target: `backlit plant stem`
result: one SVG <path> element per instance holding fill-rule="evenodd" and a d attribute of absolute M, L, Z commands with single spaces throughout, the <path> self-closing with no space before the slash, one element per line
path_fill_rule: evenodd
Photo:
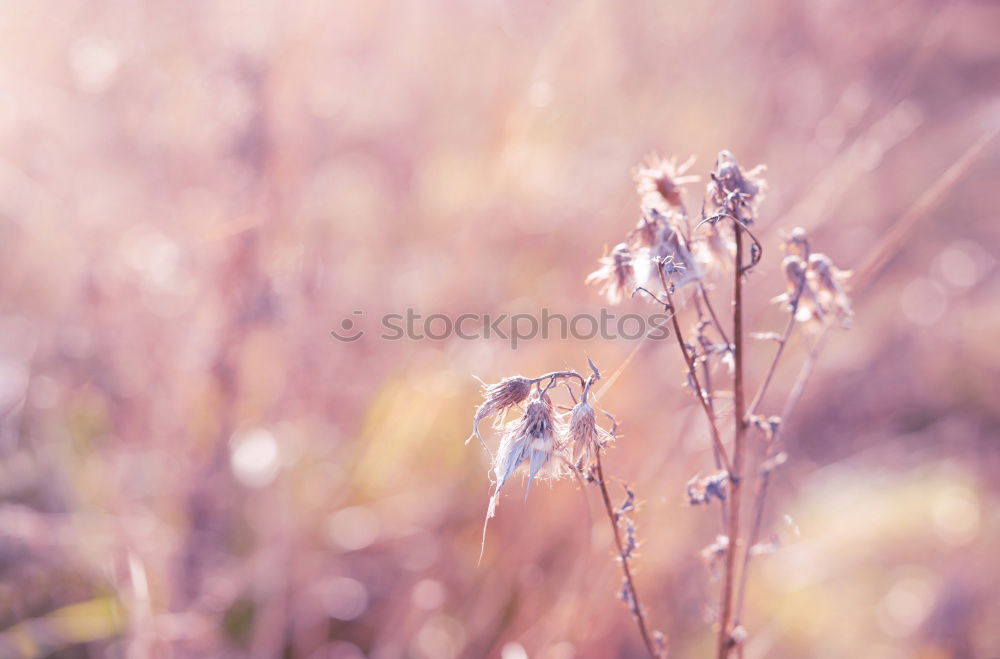
<path fill-rule="evenodd" d="M 735 428 L 730 486 L 729 522 L 727 532 L 728 542 L 722 592 L 718 653 L 719 659 L 726 659 L 732 646 L 730 624 L 733 606 L 733 596 L 735 579 L 736 557 L 739 542 L 740 502 L 742 486 L 742 471 L 746 424 L 744 416 L 743 347 L 743 316 L 742 301 L 743 255 L 742 238 L 743 228 L 738 220 L 735 224 L 735 244 L 733 306 L 734 393 L 734 410 Z"/>
<path fill-rule="evenodd" d="M 665 292 L 674 333 L 682 353 L 691 381 L 697 390 L 696 393 L 708 420 L 714 448 L 722 462 L 722 466 L 729 474 L 733 473 L 728 454 L 723 446 L 713 410 L 708 401 L 707 394 L 703 388 L 697 374 L 694 356 L 689 352 L 687 344 L 684 339 L 677 317 L 677 311 L 674 304 L 669 284 L 666 280 L 662 266 L 657 269 L 660 280 Z"/>
<path fill-rule="evenodd" d="M 630 568 L 628 555 L 622 542 L 618 521 L 606 485 L 601 458 L 601 447 L 597 447 L 595 454 L 596 482 L 600 489 L 605 509 L 611 525 L 616 548 L 623 573 L 633 604 L 630 608 L 637 625 L 644 644 L 652 659 L 660 659 L 660 654 L 657 650 L 649 631 Z"/>

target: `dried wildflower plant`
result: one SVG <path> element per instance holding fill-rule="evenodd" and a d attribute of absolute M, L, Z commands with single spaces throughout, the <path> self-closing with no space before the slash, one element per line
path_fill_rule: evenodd
<path fill-rule="evenodd" d="M 682 358 L 688 387 L 705 414 L 713 463 L 706 476 L 694 475 L 683 488 L 690 505 L 719 507 L 722 529 L 701 553 L 711 576 L 722 581 L 716 619 L 718 659 L 741 653 L 749 633 L 741 621 L 751 558 L 773 552 L 777 541 L 760 542 L 766 498 L 772 473 L 788 460 L 780 441 L 784 422 L 796 405 L 815 363 L 826 331 L 835 326 L 848 327 L 853 314 L 846 285 L 851 273 L 837 268 L 828 256 L 814 251 L 805 229 L 796 228 L 782 238 L 780 266 L 786 289 L 774 298 L 789 315 L 782 331 L 747 332 L 744 323 L 746 278 L 763 260 L 764 248 L 754 231 L 767 186 L 762 165 L 745 170 L 730 152 L 722 151 L 709 175 L 697 223 L 692 221 L 684 201 L 684 186 L 699 180 L 687 174 L 692 165 L 652 156 L 634 172 L 640 208 L 639 220 L 585 281 L 596 284 L 611 305 L 638 294 L 663 307 L 669 315 Z M 600 453 L 616 435 L 616 423 L 606 430 L 597 423 L 597 412 L 590 401 L 590 388 L 601 375 L 593 363 L 587 378 L 574 371 L 559 371 L 532 378 L 514 376 L 484 387 L 484 399 L 473 420 L 473 436 L 479 437 L 479 421 L 494 415 L 502 432 L 498 452 L 492 463 L 494 490 L 487 510 L 487 520 L 495 514 L 501 489 L 524 464 L 529 488 L 534 479 L 572 474 L 598 486 L 611 527 L 624 580 L 619 595 L 633 615 L 647 652 L 653 657 L 667 656 L 665 637 L 650 630 L 644 609 L 640 606 L 631 567 L 639 541 L 629 514 L 635 509 L 635 494 L 627 484 L 625 502 L 614 507 L 608 491 Z M 777 369 L 796 327 L 802 327 L 810 349 L 778 415 L 761 413 Z M 769 341 L 775 344 L 767 369 L 751 397 L 745 370 L 744 336 L 762 340 L 755 344 L 766 350 Z M 559 414 L 549 395 L 564 383 L 574 402 Z M 716 406 L 718 386 L 726 386 L 732 400 L 725 419 Z M 520 418 L 502 425 L 503 414 L 515 407 L 523 410 Z M 715 303 L 712 297 L 720 290 L 730 294 L 725 306 Z M 691 328 L 685 332 L 681 318 L 690 315 Z M 726 320 L 715 309 L 731 310 Z"/>

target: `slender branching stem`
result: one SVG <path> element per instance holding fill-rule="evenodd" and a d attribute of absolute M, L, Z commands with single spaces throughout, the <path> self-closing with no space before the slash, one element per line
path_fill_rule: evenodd
<path fill-rule="evenodd" d="M 730 482 L 731 490 L 727 535 L 728 541 L 722 591 L 718 652 L 719 659 L 726 659 L 732 646 L 730 623 L 732 614 L 737 550 L 739 542 L 740 502 L 742 486 L 742 470 L 746 424 L 744 414 L 744 377 L 742 285 L 743 269 L 742 223 L 735 221 L 735 251 L 733 305 L 734 394 L 734 411 L 735 429 L 732 460 L 733 468 Z"/>
<path fill-rule="evenodd" d="M 753 399 L 747 407 L 746 417 L 753 415 L 765 395 L 796 324 L 796 314 L 798 310 L 798 306 L 806 281 L 804 271 L 797 284 L 796 292 L 790 303 L 790 310 L 789 317 L 783 332 L 778 341 L 778 348 L 770 364 L 767 372 Z"/>
<path fill-rule="evenodd" d="M 711 374 L 711 370 L 706 349 L 710 342 L 704 338 L 703 327 L 712 325 L 713 321 L 706 320 L 700 299 L 695 295 L 694 301 L 699 320 L 698 332 L 699 336 L 699 341 L 702 345 L 703 355 L 699 360 L 702 373 L 702 384 L 705 390 L 709 410 L 715 420 L 714 391 Z M 715 470 L 722 470 L 722 460 L 719 446 L 713 442 L 712 449 Z M 725 528 L 728 516 L 726 499 L 721 497 L 719 510 L 721 521 L 721 528 Z M 699 280 L 700 290 L 707 306 L 711 309 L 706 290 Z M 716 318 L 715 323 L 728 348 L 730 344 Z"/>
<path fill-rule="evenodd" d="M 677 313 L 670 290 L 670 285 L 665 276 L 661 266 L 658 270 L 660 280 L 666 294 L 673 329 L 692 383 L 696 389 L 696 393 L 708 420 L 714 448 L 718 453 L 724 469 L 732 476 L 733 471 L 728 455 L 722 443 L 715 416 L 706 393 L 702 386 L 697 374 L 695 356 L 688 350 L 688 345 L 685 341 L 677 317 Z"/>
<path fill-rule="evenodd" d="M 746 417 L 752 416 L 766 393 L 775 373 L 786 346 L 796 323 L 794 309 L 788 320 L 784 330 L 781 336 L 778 340 L 778 348 L 770 364 L 766 374 L 754 397 L 746 408 Z"/>
<path fill-rule="evenodd" d="M 532 383 L 538 383 L 547 379 L 551 380 L 553 383 L 562 378 L 575 378 L 579 381 L 581 386 L 585 386 L 585 380 L 582 375 L 581 375 L 575 371 L 554 371 L 535 378 L 530 379 Z"/>
<path fill-rule="evenodd" d="M 644 644 L 652 659 L 660 659 L 660 653 L 657 649 L 649 630 L 634 581 L 629 562 L 629 558 L 622 541 L 618 521 L 618 517 L 615 512 L 606 485 L 601 458 L 602 447 L 596 447 L 595 456 L 596 482 L 600 489 L 604 505 L 612 530 L 619 561 L 621 565 L 626 585 L 629 590 L 632 600 L 630 608 L 637 625 Z"/>

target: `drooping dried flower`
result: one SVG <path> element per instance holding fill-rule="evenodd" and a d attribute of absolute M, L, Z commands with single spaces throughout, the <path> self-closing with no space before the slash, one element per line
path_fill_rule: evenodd
<path fill-rule="evenodd" d="M 548 466 L 555 449 L 562 447 L 557 442 L 559 430 L 551 399 L 546 394 L 536 393 L 527 406 L 524 414 L 519 419 L 508 423 L 495 458 L 493 468 L 497 483 L 489 505 L 487 519 L 494 516 L 499 495 L 502 487 L 522 463 L 528 462 L 529 474 L 528 490 L 533 480 Z M 554 474 L 559 473 L 555 470 L 549 470 Z"/>
<path fill-rule="evenodd" d="M 796 304 L 802 288 L 806 286 L 806 262 L 800 257 L 796 255 L 789 255 L 782 261 L 782 269 L 785 276 L 786 290 L 784 301 L 788 302 L 790 307 Z"/>
<path fill-rule="evenodd" d="M 643 208 L 654 208 L 666 213 L 667 206 L 682 207 L 681 186 L 685 184 L 699 181 L 699 176 L 685 175 L 694 162 L 693 156 L 679 166 L 674 159 L 664 159 L 654 154 L 647 157 L 646 161 L 635 170 L 634 175 L 637 191 L 640 197 Z"/>
<path fill-rule="evenodd" d="M 597 448 L 602 432 L 596 423 L 594 409 L 586 400 L 582 400 L 571 410 L 569 423 L 566 429 L 566 445 L 572 452 L 572 460 L 574 464 L 582 467 L 590 462 L 593 452 Z"/>
<path fill-rule="evenodd" d="M 816 253 L 809 256 L 808 266 L 811 282 L 819 300 L 825 311 L 835 313 L 844 324 L 848 323 L 853 313 L 850 301 L 841 283 L 851 276 L 851 272 L 838 269 L 825 254 Z"/>
<path fill-rule="evenodd" d="M 631 251 L 626 243 L 620 243 L 612 250 L 611 254 L 603 257 L 599 260 L 601 267 L 589 275 L 585 280 L 587 284 L 596 283 L 601 284 L 600 293 L 606 295 L 609 304 L 618 304 L 631 290 L 634 285 L 634 274 Z"/>
<path fill-rule="evenodd" d="M 715 212 L 733 213 L 737 219 L 745 223 L 751 222 L 766 189 L 766 183 L 762 176 L 766 170 L 765 166 L 759 165 L 748 171 L 743 170 L 733 154 L 728 151 L 721 151 L 718 156 L 715 169 L 712 174 L 706 190 L 706 200 Z"/>
<path fill-rule="evenodd" d="M 493 384 L 483 383 L 483 391 L 484 401 L 478 408 L 473 420 L 472 433 L 466 440 L 467 445 L 473 437 L 478 438 L 486 449 L 486 445 L 479 432 L 479 424 L 484 418 L 497 414 L 497 425 L 502 423 L 507 410 L 525 400 L 531 391 L 532 381 L 521 376 L 512 376 Z"/>
<path fill-rule="evenodd" d="M 633 255 L 633 271 L 636 284 L 650 288 L 659 288 L 660 284 L 657 268 L 661 268 L 675 286 L 682 286 L 701 277 L 701 270 L 695 257 L 686 245 L 676 224 L 666 216 L 653 212 L 651 216 L 652 221 L 657 228 L 652 245 L 639 248 Z"/>
<path fill-rule="evenodd" d="M 826 315 L 823 306 L 817 297 L 814 289 L 810 284 L 806 262 L 800 257 L 796 255 L 789 255 L 783 260 L 782 269 L 785 276 L 786 292 L 776 297 L 772 301 L 786 305 L 789 310 L 795 313 L 796 320 L 804 323 L 812 321 L 822 323 Z"/>

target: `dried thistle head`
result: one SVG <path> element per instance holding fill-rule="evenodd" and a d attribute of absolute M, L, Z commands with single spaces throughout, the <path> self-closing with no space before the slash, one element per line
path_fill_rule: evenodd
<path fill-rule="evenodd" d="M 699 176 L 685 175 L 695 161 L 693 157 L 678 166 L 676 160 L 662 158 L 655 154 L 651 154 L 634 172 L 637 190 L 644 208 L 655 208 L 665 213 L 667 207 L 672 206 L 678 208 L 682 207 L 681 188 L 684 184 L 699 181 Z"/>
<path fill-rule="evenodd" d="M 625 296 L 626 292 L 630 293 L 634 283 L 633 256 L 627 244 L 621 243 L 614 247 L 610 255 L 606 255 L 599 260 L 601 267 L 589 275 L 585 280 L 587 284 L 596 283 L 601 284 L 600 293 L 606 295 L 609 304 L 618 304 Z"/>
<path fill-rule="evenodd" d="M 808 269 L 811 284 L 817 296 L 825 311 L 834 313 L 844 323 L 848 323 L 853 313 L 850 300 L 841 283 L 851 277 L 851 272 L 838 269 L 825 254 L 816 253 L 809 256 Z"/>
<path fill-rule="evenodd" d="M 751 222 L 766 189 L 766 182 L 763 178 L 766 167 L 760 164 L 748 171 L 744 171 L 732 153 L 728 151 L 721 151 L 717 157 L 716 166 L 706 190 L 706 198 L 716 211 L 733 213 L 740 220 L 746 223 Z"/>
<path fill-rule="evenodd" d="M 573 464 L 582 467 L 589 463 L 595 450 L 600 446 L 606 434 L 597 424 L 593 407 L 585 400 L 581 401 L 571 409 L 568 426 L 566 426 L 565 445 L 572 451 L 571 456 Z"/>
<path fill-rule="evenodd" d="M 701 278 L 701 268 L 696 258 L 684 241 L 674 217 L 664 215 L 652 210 L 649 216 L 651 222 L 656 228 L 651 244 L 640 247 L 633 253 L 632 264 L 635 284 L 652 288 L 660 287 L 658 271 L 661 267 L 674 285 L 681 286 Z"/>
<path fill-rule="evenodd" d="M 521 376 L 512 376 L 493 384 L 484 383 L 482 388 L 484 401 L 478 408 L 473 420 L 472 433 L 465 443 L 469 443 L 473 437 L 478 438 L 486 449 L 486 445 L 479 432 L 479 424 L 484 418 L 497 414 L 496 425 L 501 424 L 508 409 L 519 404 L 527 398 L 531 390 L 532 381 Z"/>
<path fill-rule="evenodd" d="M 522 463 L 527 462 L 529 471 L 528 489 L 535 478 L 546 472 L 553 476 L 558 475 L 558 468 L 553 468 L 549 463 L 554 452 L 563 447 L 558 441 L 560 431 L 551 400 L 547 394 L 536 392 L 527 405 L 524 414 L 518 419 L 507 424 L 493 466 L 497 484 L 489 505 L 488 518 L 494 515 L 500 490 Z"/>
<path fill-rule="evenodd" d="M 774 300 L 778 302 L 787 302 L 790 309 L 794 308 L 798 302 L 800 296 L 807 283 L 807 278 L 806 274 L 807 266 L 806 262 L 800 257 L 796 255 L 790 255 L 785 257 L 782 263 L 782 271 L 784 275 L 786 286 L 786 292 Z"/>
<path fill-rule="evenodd" d="M 789 255 L 783 260 L 782 267 L 785 278 L 786 292 L 776 297 L 772 301 L 783 305 L 794 314 L 797 321 L 808 324 L 814 328 L 822 327 L 825 321 L 826 313 L 824 306 L 818 298 L 809 278 L 807 263 L 797 255 Z"/>

